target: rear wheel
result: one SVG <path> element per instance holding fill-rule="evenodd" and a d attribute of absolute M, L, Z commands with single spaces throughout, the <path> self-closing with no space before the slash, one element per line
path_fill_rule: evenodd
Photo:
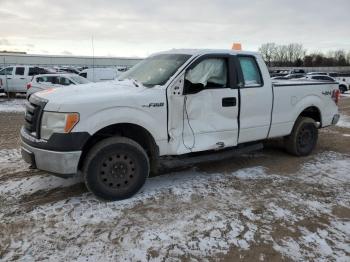
<path fill-rule="evenodd" d="M 139 144 L 130 139 L 122 137 L 113 137 L 104 140 L 95 145 L 88 154 L 84 162 L 83 171 L 85 179 L 85 182 L 89 190 L 97 196 L 106 200 L 120 200 L 128 198 L 137 193 L 144 183 L 149 173 L 149 162 L 147 154 Z"/>
<path fill-rule="evenodd" d="M 285 146 L 288 153 L 298 156 L 306 156 L 310 154 L 314 149 L 317 143 L 318 137 L 318 131 L 315 120 L 307 117 L 299 117 L 296 122 L 293 128 L 292 132 L 289 136 L 285 138 Z"/>
<path fill-rule="evenodd" d="M 12 98 L 16 98 L 16 92 L 7 92 L 6 95 L 7 97 Z"/>
<path fill-rule="evenodd" d="M 340 88 L 339 89 L 342 94 L 344 94 L 347 90 L 346 86 L 342 85 L 338 87 Z"/>

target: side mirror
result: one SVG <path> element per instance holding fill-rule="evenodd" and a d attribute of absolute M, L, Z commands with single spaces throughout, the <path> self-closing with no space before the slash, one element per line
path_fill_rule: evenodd
<path fill-rule="evenodd" d="M 191 83 L 190 81 L 186 80 L 184 82 L 183 95 L 186 95 L 195 94 L 203 90 L 204 88 L 203 84 L 198 83 L 198 84 Z"/>

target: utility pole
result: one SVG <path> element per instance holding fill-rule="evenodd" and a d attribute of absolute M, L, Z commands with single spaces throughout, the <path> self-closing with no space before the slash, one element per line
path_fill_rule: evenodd
<path fill-rule="evenodd" d="M 93 78 L 93 82 L 95 82 L 95 76 L 94 71 L 95 63 L 94 59 L 95 61 L 94 52 L 94 42 L 93 35 L 91 41 L 92 39 L 92 64 Z"/>

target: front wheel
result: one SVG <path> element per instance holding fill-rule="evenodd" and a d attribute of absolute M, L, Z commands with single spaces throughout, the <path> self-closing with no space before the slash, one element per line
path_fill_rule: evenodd
<path fill-rule="evenodd" d="M 84 162 L 83 171 L 87 188 L 98 197 L 107 200 L 120 200 L 128 198 L 137 193 L 144 184 L 149 172 L 149 162 L 147 154 L 141 146 L 133 140 L 123 137 L 113 137 L 101 141 L 94 146 L 89 152 Z"/>
<path fill-rule="evenodd" d="M 306 156 L 310 154 L 314 149 L 317 143 L 318 137 L 318 131 L 315 120 L 307 117 L 299 117 L 296 122 L 294 126 L 291 134 L 285 138 L 285 147 L 287 151 L 291 154 L 298 156 Z"/>

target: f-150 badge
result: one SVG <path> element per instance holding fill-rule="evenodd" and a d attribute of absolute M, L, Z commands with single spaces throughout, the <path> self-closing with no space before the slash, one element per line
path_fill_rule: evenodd
<path fill-rule="evenodd" d="M 150 107 L 148 108 L 153 107 L 163 107 L 164 105 L 164 103 L 150 103 L 147 105 L 142 105 L 142 107 Z"/>

